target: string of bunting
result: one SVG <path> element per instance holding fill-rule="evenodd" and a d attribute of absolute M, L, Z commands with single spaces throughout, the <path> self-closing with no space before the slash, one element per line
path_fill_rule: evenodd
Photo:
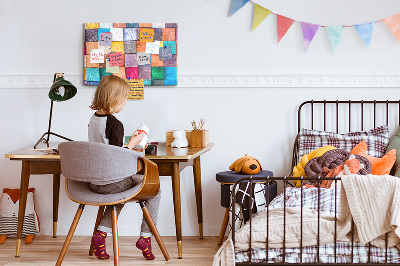
<path fill-rule="evenodd" d="M 307 51 L 311 42 L 313 39 L 319 28 L 326 28 L 327 33 L 332 46 L 333 51 L 335 52 L 340 42 L 344 29 L 350 27 L 355 27 L 365 46 L 369 48 L 375 23 L 382 22 L 386 25 L 396 39 L 400 44 L 400 14 L 397 14 L 378 21 L 373 21 L 355 25 L 341 25 L 325 26 L 299 21 L 274 13 L 270 10 L 250 0 L 233 0 L 230 12 L 230 17 L 234 14 L 246 4 L 250 2 L 255 5 L 254 10 L 252 32 L 271 14 L 275 14 L 277 21 L 277 42 L 279 43 L 294 22 L 300 22 L 303 35 L 305 52 Z"/>

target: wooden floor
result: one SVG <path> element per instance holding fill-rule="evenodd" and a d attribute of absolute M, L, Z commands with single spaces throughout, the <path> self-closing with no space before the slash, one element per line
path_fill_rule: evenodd
<path fill-rule="evenodd" d="M 154 238 L 152 238 L 152 248 L 156 258 L 154 261 L 148 261 L 142 256 L 141 251 L 135 247 L 135 243 L 138 237 L 131 237 L 124 236 L 119 237 L 120 245 L 120 265 L 158 265 L 162 264 L 171 265 L 212 265 L 213 258 L 219 247 L 217 244 L 218 237 L 205 237 L 202 240 L 197 237 L 183 237 L 182 245 L 183 251 L 183 258 L 178 260 L 176 237 L 162 237 L 171 258 L 171 261 L 166 262 Z M 50 236 L 36 236 L 31 244 L 26 244 L 22 241 L 20 252 L 20 257 L 15 257 L 16 238 L 7 238 L 4 244 L 0 244 L 0 266 L 21 265 L 54 265 L 64 242 L 66 236 L 59 236 L 55 239 Z M 90 237 L 86 236 L 74 236 L 65 257 L 62 265 L 113 265 L 112 244 L 112 237 L 108 237 L 106 243 L 107 251 L 110 255 L 110 260 L 99 260 L 95 257 L 89 257 L 88 252 L 90 241 Z"/>

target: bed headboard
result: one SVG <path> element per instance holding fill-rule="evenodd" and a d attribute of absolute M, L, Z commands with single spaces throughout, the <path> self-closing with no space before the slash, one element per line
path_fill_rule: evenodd
<path fill-rule="evenodd" d="M 331 101 L 325 100 L 319 101 L 311 100 L 302 103 L 298 109 L 298 134 L 302 128 L 315 130 L 328 131 L 338 133 L 344 133 L 369 130 L 376 127 L 384 125 L 388 125 L 392 136 L 400 124 L 400 100 L 395 101 L 387 100 L 383 101 L 373 100 L 361 100 Z M 292 167 L 297 164 L 298 158 L 295 158 L 297 143 L 296 137 L 292 161 Z"/>

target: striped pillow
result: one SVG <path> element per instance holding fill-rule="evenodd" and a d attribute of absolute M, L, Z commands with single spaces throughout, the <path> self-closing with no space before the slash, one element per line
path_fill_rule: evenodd
<path fill-rule="evenodd" d="M 337 148 L 346 150 L 350 152 L 354 146 L 364 140 L 366 141 L 369 155 L 379 158 L 385 154 L 386 148 L 389 142 L 389 130 L 387 125 L 377 127 L 368 131 L 355 132 L 351 132 L 344 134 L 339 134 L 331 132 L 321 131 L 316 130 L 302 129 L 298 135 L 297 144 L 297 163 L 304 154 L 307 154 L 316 149 L 324 146 L 331 145 Z"/>

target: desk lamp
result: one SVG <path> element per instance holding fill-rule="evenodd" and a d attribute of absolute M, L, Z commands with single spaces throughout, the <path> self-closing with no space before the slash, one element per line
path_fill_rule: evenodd
<path fill-rule="evenodd" d="M 50 135 L 54 135 L 65 140 L 71 141 L 73 140 L 50 131 L 51 125 L 53 106 L 53 101 L 66 101 L 74 97 L 77 91 L 76 87 L 73 84 L 63 78 L 64 73 L 55 73 L 54 76 L 53 83 L 51 87 L 48 95 L 51 100 L 50 114 L 49 119 L 48 131 L 43 134 L 34 146 L 34 150 L 40 142 L 46 143 L 49 147 L 49 139 Z"/>

